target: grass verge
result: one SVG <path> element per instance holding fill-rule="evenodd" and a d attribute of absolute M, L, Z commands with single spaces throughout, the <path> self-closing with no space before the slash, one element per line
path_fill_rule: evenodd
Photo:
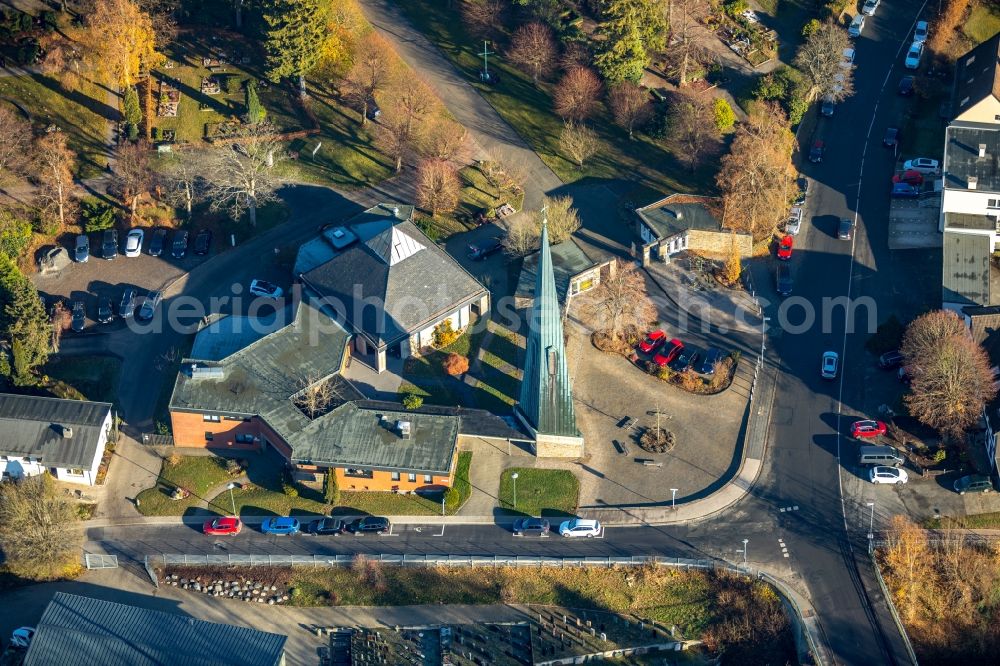
<path fill-rule="evenodd" d="M 930 518 L 923 520 L 923 526 L 928 529 L 1000 529 L 1000 512 L 985 512 L 987 513 L 970 514 L 963 516 L 943 516 Z"/>
<path fill-rule="evenodd" d="M 973 4 L 968 18 L 962 26 L 962 32 L 976 45 L 981 44 L 995 35 L 1000 29 L 1000 12 L 995 3 L 990 3 L 980 0 Z"/>
<path fill-rule="evenodd" d="M 575 516 L 579 498 L 579 481 L 572 471 L 529 468 L 508 468 L 502 473 L 499 490 L 499 506 L 505 512 L 538 516 Z M 515 473 L 519 474 L 516 480 L 516 503 L 514 491 L 515 481 L 511 476 Z"/>

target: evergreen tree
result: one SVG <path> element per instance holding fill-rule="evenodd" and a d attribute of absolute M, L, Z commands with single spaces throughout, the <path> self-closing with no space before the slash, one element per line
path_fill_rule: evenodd
<path fill-rule="evenodd" d="M 125 121 L 131 125 L 138 126 L 142 119 L 142 114 L 138 95 L 134 86 L 130 86 L 126 88 L 123 105 L 123 112 Z"/>
<path fill-rule="evenodd" d="M 328 40 L 327 17 L 329 8 L 326 0 L 264 0 L 263 17 L 267 26 L 265 47 L 267 58 L 267 77 L 275 82 L 284 77 L 298 77 L 300 95 L 306 97 L 305 76 L 323 56 Z"/>
<path fill-rule="evenodd" d="M 20 271 L 12 260 L 4 254 L 0 254 L 0 338 L 9 343 L 13 354 L 13 367 L 12 378 L 15 384 L 24 385 L 34 383 L 30 371 L 47 361 L 51 336 L 51 326 L 35 287 Z"/>
<path fill-rule="evenodd" d="M 657 0 L 610 0 L 603 13 L 604 19 L 598 27 L 598 34 L 604 37 L 603 47 L 593 61 L 607 81 L 614 82 L 628 80 L 638 82 L 644 69 L 650 62 L 650 52 L 664 49 L 667 25 L 662 6 Z"/>
<path fill-rule="evenodd" d="M 254 125 L 258 124 L 264 121 L 266 117 L 266 111 L 261 103 L 259 99 L 256 82 L 253 79 L 247 82 L 246 91 L 246 98 L 245 102 L 246 108 L 246 119 L 249 124 Z"/>

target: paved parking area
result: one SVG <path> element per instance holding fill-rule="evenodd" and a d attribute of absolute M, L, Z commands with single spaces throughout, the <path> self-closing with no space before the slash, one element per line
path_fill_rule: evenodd
<path fill-rule="evenodd" d="M 942 247 L 943 237 L 938 227 L 940 204 L 940 196 L 936 195 L 917 200 L 907 199 L 893 199 L 890 206 L 888 234 L 888 247 L 892 250 L 897 250 Z"/>

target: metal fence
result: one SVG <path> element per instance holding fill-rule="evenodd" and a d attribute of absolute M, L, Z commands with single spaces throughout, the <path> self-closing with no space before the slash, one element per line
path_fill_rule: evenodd
<path fill-rule="evenodd" d="M 84 562 L 87 569 L 103 569 L 118 568 L 118 561 L 116 555 L 84 553 Z"/>

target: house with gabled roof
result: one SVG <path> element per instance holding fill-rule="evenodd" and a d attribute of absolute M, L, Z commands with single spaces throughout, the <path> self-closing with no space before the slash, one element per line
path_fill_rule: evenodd
<path fill-rule="evenodd" d="M 740 255 L 745 257 L 752 255 L 752 235 L 743 233 L 738 233 L 724 227 L 722 221 L 724 217 L 723 203 L 720 198 L 683 194 L 673 194 L 635 210 L 635 231 L 637 239 L 633 244 L 633 251 L 643 266 L 656 261 L 668 263 L 672 256 L 688 250 L 711 255 L 726 256 L 731 250 L 732 242 L 736 242 Z"/>

